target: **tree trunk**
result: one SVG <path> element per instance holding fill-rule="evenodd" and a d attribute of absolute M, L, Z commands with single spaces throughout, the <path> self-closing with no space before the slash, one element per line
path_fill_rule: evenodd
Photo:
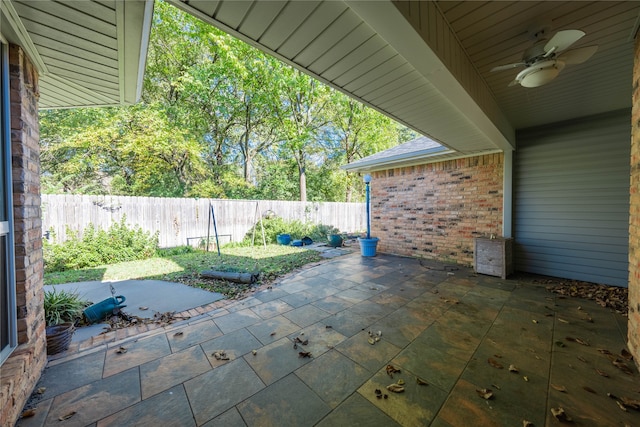
<path fill-rule="evenodd" d="M 305 202 L 307 201 L 306 180 L 306 174 L 305 167 L 303 166 L 299 168 L 299 177 L 300 197 L 300 201 Z"/>

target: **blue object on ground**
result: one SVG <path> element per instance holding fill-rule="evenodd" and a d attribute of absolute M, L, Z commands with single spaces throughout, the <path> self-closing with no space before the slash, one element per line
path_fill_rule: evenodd
<path fill-rule="evenodd" d="M 294 240 L 292 243 L 293 246 L 303 246 L 303 244 L 302 240 Z"/>
<path fill-rule="evenodd" d="M 280 234 L 276 236 L 277 243 L 281 245 L 289 245 L 291 241 L 291 236 L 288 234 Z"/>
<path fill-rule="evenodd" d="M 365 257 L 372 257 L 376 255 L 377 244 L 379 239 L 375 237 L 371 238 L 360 238 L 359 241 L 361 249 L 361 255 Z"/>
<path fill-rule="evenodd" d="M 103 300 L 88 307 L 83 311 L 85 316 L 90 323 L 94 323 L 103 320 L 109 315 L 114 315 L 120 308 L 127 307 L 123 303 L 126 299 L 123 295 L 118 295 Z"/>

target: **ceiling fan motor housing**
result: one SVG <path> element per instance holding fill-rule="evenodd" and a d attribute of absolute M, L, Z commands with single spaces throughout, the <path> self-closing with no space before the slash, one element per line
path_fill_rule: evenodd
<path fill-rule="evenodd" d="M 516 77 L 516 81 L 522 86 L 527 88 L 540 86 L 548 83 L 555 78 L 564 67 L 562 62 L 553 59 L 551 60 L 546 60 L 535 63 L 521 71 Z"/>

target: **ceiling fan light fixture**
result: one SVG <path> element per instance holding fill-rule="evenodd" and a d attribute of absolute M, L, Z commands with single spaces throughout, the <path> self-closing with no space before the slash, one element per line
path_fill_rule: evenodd
<path fill-rule="evenodd" d="M 516 79 L 520 84 L 522 86 L 528 88 L 538 87 L 548 83 L 554 79 L 558 75 L 562 68 L 557 66 L 556 61 L 545 61 L 539 64 L 535 64 L 519 73 Z"/>

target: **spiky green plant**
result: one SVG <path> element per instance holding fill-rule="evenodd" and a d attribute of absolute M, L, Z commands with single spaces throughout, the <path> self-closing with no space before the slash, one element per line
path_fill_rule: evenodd
<path fill-rule="evenodd" d="M 58 290 L 54 287 L 51 291 L 46 290 L 44 296 L 45 323 L 49 326 L 57 325 L 66 322 L 72 322 L 81 317 L 83 310 L 88 304 L 86 301 L 82 300 L 77 292 L 73 292 L 62 290 Z"/>

